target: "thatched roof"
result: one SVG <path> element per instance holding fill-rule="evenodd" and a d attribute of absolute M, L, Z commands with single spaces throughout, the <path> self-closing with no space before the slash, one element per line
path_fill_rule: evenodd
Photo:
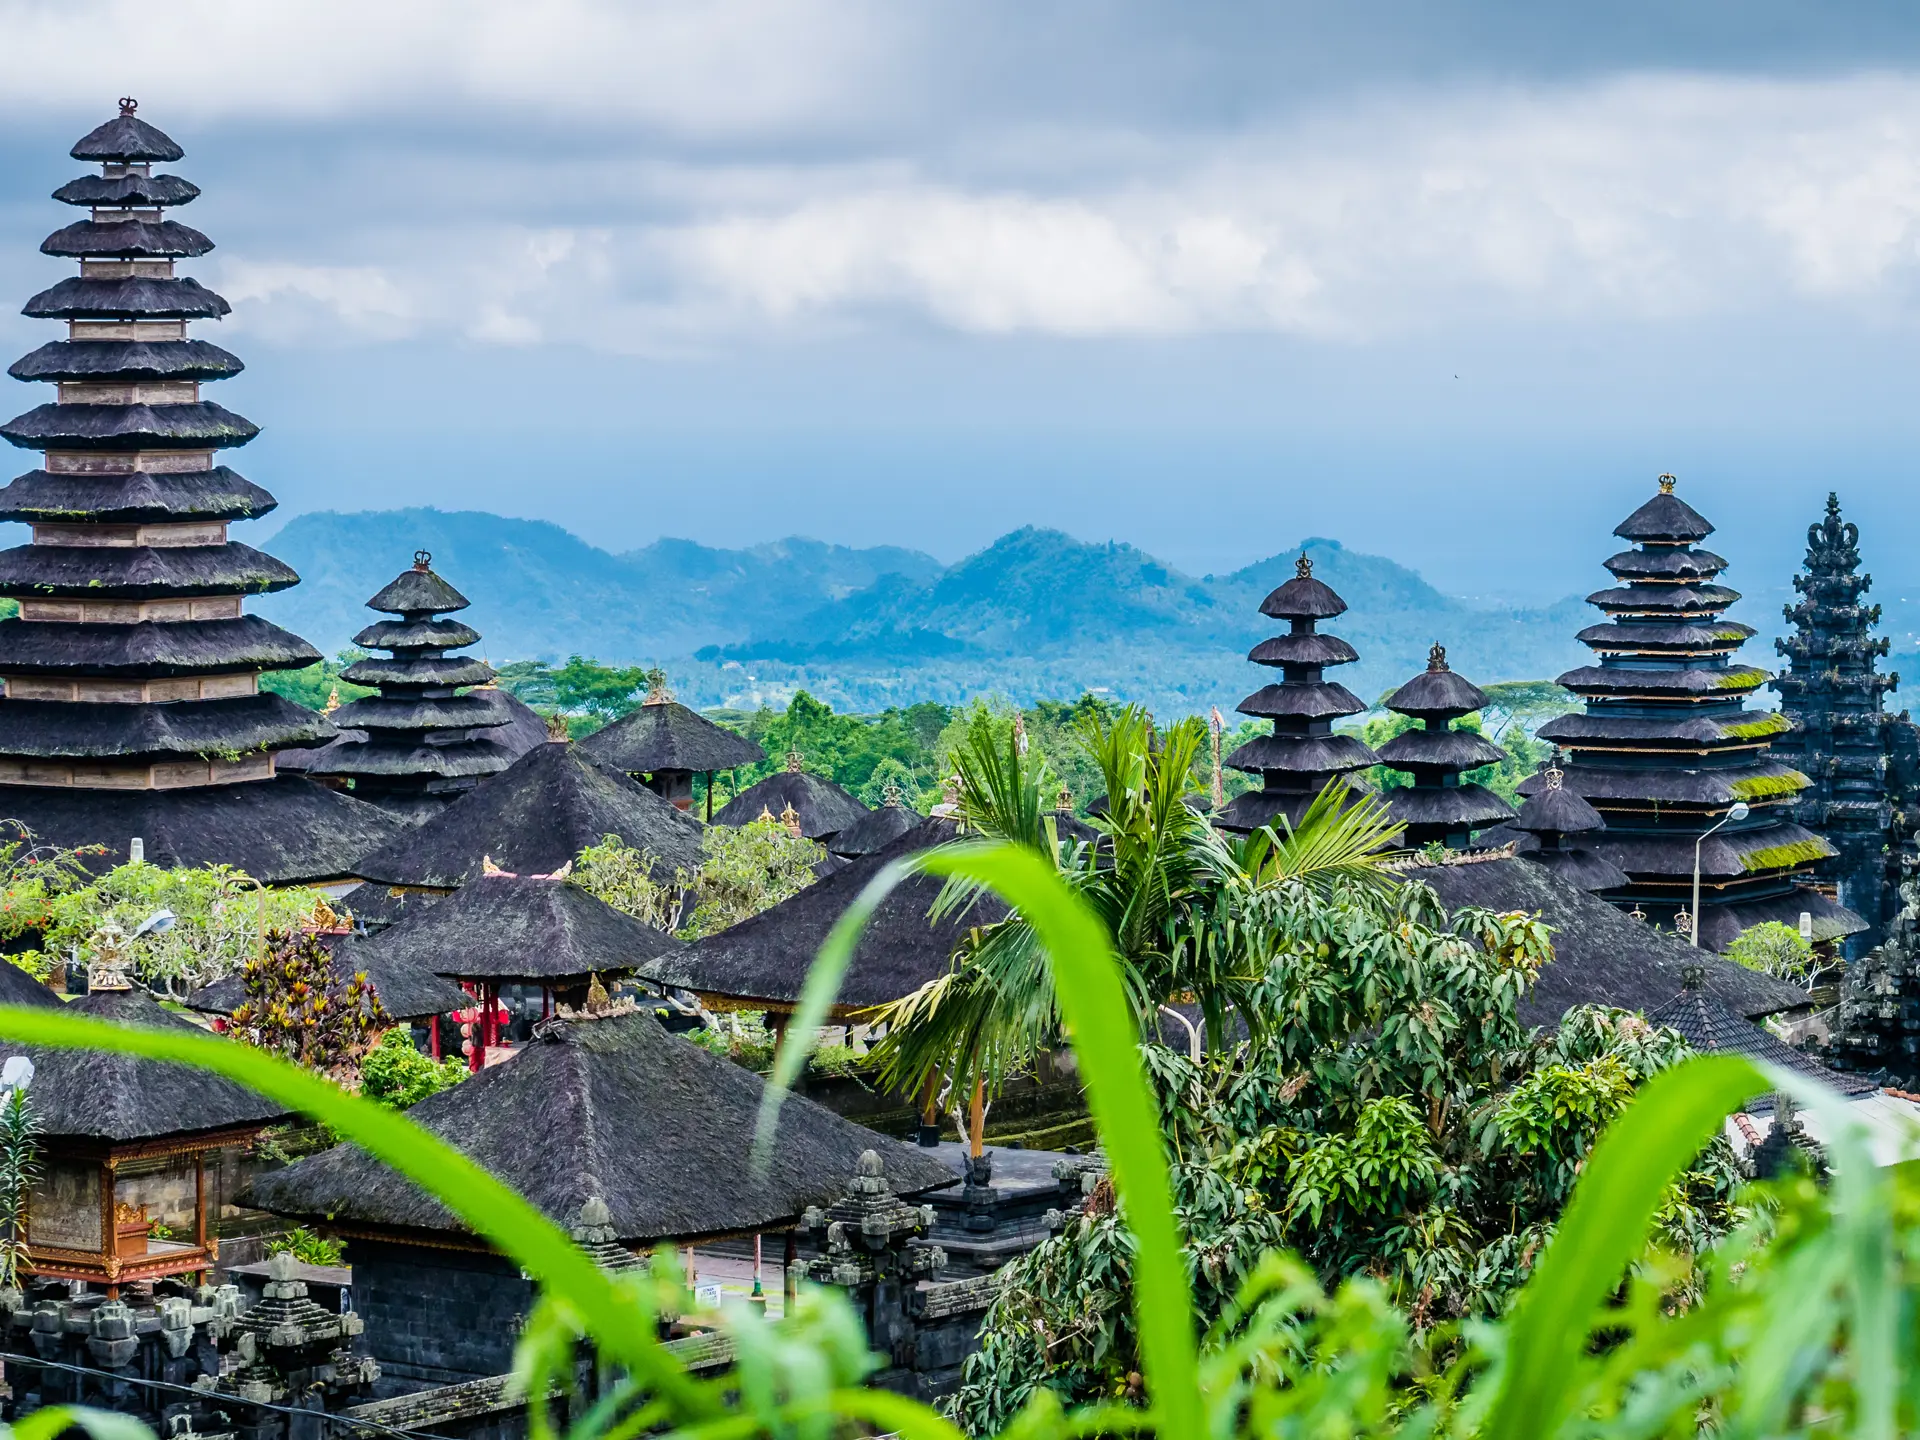
<path fill-rule="evenodd" d="M 321 743 L 334 737 L 334 728 L 320 715 L 274 693 L 264 691 L 253 695 L 166 703 L 59 701 L 7 698 L 0 700 L 0 755 L 52 758 L 204 758 L 210 754 L 254 751 Z"/>
<path fill-rule="evenodd" d="M 491 692 L 504 708 L 508 718 L 504 726 L 490 731 L 488 738 L 504 747 L 517 758 L 535 748 L 548 743 L 550 739 L 547 723 L 543 717 L 510 691 L 500 689 Z M 468 695 L 484 692 L 487 687 L 481 687 Z"/>
<path fill-rule="evenodd" d="M 26 471 L 0 490 L 0 520 L 70 522 L 77 511 L 97 521 L 154 522 L 258 518 L 277 507 L 273 496 L 223 465 L 205 471 L 184 473 L 137 472 L 105 475 L 56 475 L 43 470 Z"/>
<path fill-rule="evenodd" d="M 222 348 L 204 340 L 185 339 L 165 341 L 49 341 L 9 366 L 8 373 L 16 379 L 31 381 L 123 379 L 144 381 L 172 379 L 217 380 L 240 373 L 246 367 L 238 358 Z"/>
<path fill-rule="evenodd" d="M 120 1143 L 197 1135 L 273 1123 L 286 1117 L 286 1110 L 229 1080 L 196 1068 L 118 1054 L 80 1050 L 51 1050 L 7 1044 L 0 1025 L 0 1054 L 26 1053 L 36 1068 L 28 1093 L 48 1140 L 87 1139 Z M 144 989 L 90 994 L 67 1005 L 65 1013 L 90 1016 L 128 1027 L 195 1031 L 199 1028 L 162 1008 Z"/>
<path fill-rule="evenodd" d="M 677 701 L 647 703 L 581 741 L 582 748 L 605 763 L 630 774 L 650 774 L 661 770 L 711 772 L 760 763 L 766 756 L 760 745 L 718 725 Z"/>
<path fill-rule="evenodd" d="M 18 966 L 0 958 L 0 1004 L 63 1008 L 63 1002 L 48 986 L 41 983 Z"/>
<path fill-rule="evenodd" d="M 20 820 L 42 842 L 67 846 L 103 844 L 108 852 L 95 863 L 100 870 L 126 862 L 129 838 L 142 837 L 148 862 L 165 867 L 229 864 L 270 885 L 337 880 L 354 873 L 356 858 L 407 828 L 381 810 L 302 778 L 285 776 L 273 780 L 178 789 L 124 792 L 88 788 L 7 786 L 0 789 L 0 817 Z M 0 704 L 0 715 L 17 702 Z"/>
<path fill-rule="evenodd" d="M 1613 533 L 1618 537 L 1637 542 L 1680 543 L 1701 540 L 1713 532 L 1714 526 L 1670 490 L 1663 490 L 1644 503 L 1616 527 Z"/>
<path fill-rule="evenodd" d="M 650 1014 L 551 1025 L 518 1055 L 414 1106 L 408 1117 L 448 1141 L 558 1222 L 566 1225 L 591 1196 L 605 1201 L 617 1238 L 628 1243 L 677 1242 L 788 1226 L 810 1205 L 826 1205 L 841 1195 L 863 1151 L 879 1151 L 896 1192 L 913 1193 L 952 1184 L 954 1174 L 939 1158 L 868 1131 L 797 1095 L 786 1099 L 769 1164 L 758 1169 L 750 1155 L 765 1083 L 757 1075 L 664 1030 Z M 255 1181 L 251 1202 L 279 1214 L 326 1219 L 343 1227 L 439 1233 L 464 1230 L 438 1202 L 357 1148 L 343 1145 Z"/>
<path fill-rule="evenodd" d="M 256 595 L 278 591 L 298 583 L 298 574 L 282 562 L 243 543 L 229 542 L 205 546 L 110 546 L 24 545 L 0 551 L 0 594 L 26 598 L 59 597 L 135 599 L 224 594 Z"/>
<path fill-rule="evenodd" d="M 166 173 L 144 175 L 132 173 L 109 178 L 103 175 L 83 175 L 62 185 L 50 197 L 68 205 L 93 207 L 134 206 L 168 207 L 188 203 L 201 194 L 198 186 L 180 176 Z"/>
<path fill-rule="evenodd" d="M 1520 857 L 1413 868 L 1406 877 L 1430 885 L 1449 909 L 1468 906 L 1536 914 L 1552 928 L 1555 956 L 1519 1008 L 1528 1024 L 1555 1025 L 1565 1010 L 1578 1004 L 1598 1004 L 1645 1012 L 1664 1004 L 1680 991 L 1688 967 L 1703 966 L 1707 991 L 1737 1013 L 1750 1018 L 1805 1007 L 1809 998 L 1795 987 L 1684 944 L 1668 934 L 1559 879 L 1542 866 Z"/>
<path fill-rule="evenodd" d="M 903 805 L 887 804 L 874 810 L 834 836 L 828 845 L 832 855 L 849 859 L 876 852 L 921 825 L 925 817 Z"/>
<path fill-rule="evenodd" d="M 701 860 L 700 824 L 625 775 L 602 765 L 570 744 L 549 743 L 534 747 L 503 772 L 488 779 L 418 827 L 405 832 L 392 843 L 367 853 L 353 868 L 364 880 L 453 890 L 480 872 L 483 858 L 490 857 L 500 868 L 521 873 L 552 873 L 573 859 L 582 849 L 612 834 L 657 856 L 664 879 L 677 869 L 696 870 Z"/>
<path fill-rule="evenodd" d="M 421 913 L 448 897 L 440 891 L 408 890 L 368 882 L 354 886 L 342 895 L 334 908 L 349 912 L 356 923 L 373 934 L 407 918 Z"/>
<path fill-rule="evenodd" d="M 72 276 L 29 298 L 21 313 L 32 318 L 220 318 L 230 313 L 230 303 L 191 277 L 108 279 L 85 279 Z"/>
<path fill-rule="evenodd" d="M 870 813 L 867 807 L 836 783 L 803 771 L 790 770 L 772 774 L 742 792 L 714 815 L 712 823 L 733 826 L 750 824 L 766 812 L 779 819 L 790 805 L 798 817 L 800 833 L 808 839 L 828 840 Z"/>
<path fill-rule="evenodd" d="M 451 980 L 386 953 L 362 938 L 344 937 L 332 946 L 337 968 L 344 976 L 364 971 L 376 990 L 385 1013 L 398 1022 L 422 1019 L 463 1009 L 473 1003 L 465 991 Z M 235 975 L 194 992 L 185 1002 L 191 1009 L 209 1014 L 230 1015 L 245 1000 L 244 986 Z"/>
<path fill-rule="evenodd" d="M 122 113 L 93 129 L 75 143 L 69 153 L 73 159 L 92 161 L 172 162 L 183 158 L 184 152 L 178 144 L 156 127 L 136 117 L 129 108 L 123 106 Z"/>
<path fill-rule="evenodd" d="M 366 603 L 368 608 L 382 612 L 405 615 L 421 615 L 453 612 L 470 607 L 470 600 L 425 564 L 418 564 L 401 574 L 378 591 Z"/>
<path fill-rule="evenodd" d="M 33 449 L 72 448 L 127 450 L 159 448 L 228 448 L 246 444 L 258 434 L 258 426 L 212 401 L 160 405 L 74 403 L 41 405 L 0 425 L 0 435 L 15 445 Z"/>
<path fill-rule="evenodd" d="M 848 906 L 880 870 L 895 859 L 953 839 L 957 831 L 951 822 L 933 818 L 922 823 L 881 850 L 856 859 L 779 904 L 728 929 L 695 942 L 682 953 L 642 967 L 642 975 L 704 995 L 783 1008 L 796 1001 L 818 948 Z M 1004 916 L 1004 906 L 986 896 L 964 915 L 932 923 L 927 916 L 943 882 L 919 875 L 898 886 L 881 904 L 864 933 L 837 997 L 837 1013 L 850 1013 L 897 999 L 950 970 L 952 950 L 966 929 Z"/>
<path fill-rule="evenodd" d="M 202 233 L 177 221 L 132 219 L 109 221 L 88 220 L 75 221 L 49 235 L 39 248 L 44 255 L 73 258 L 106 257 L 198 257 L 214 249 L 213 242 Z"/>
<path fill-rule="evenodd" d="M 320 660 L 320 653 L 304 640 L 260 616 L 245 614 L 232 618 L 118 625 L 80 622 L 0 619 L 0 673 L 147 677 L 300 668 Z"/>
<path fill-rule="evenodd" d="M 1879 1087 L 1857 1075 L 1846 1075 L 1832 1070 L 1790 1046 L 1757 1025 L 1727 1010 L 1720 1002 L 1698 988 L 1685 988 L 1666 1004 L 1646 1012 L 1647 1021 L 1677 1030 L 1693 1049 L 1703 1054 L 1726 1053 L 1741 1055 L 1800 1073 L 1850 1097 L 1874 1092 Z"/>
<path fill-rule="evenodd" d="M 647 925 L 566 880 L 543 876 L 500 875 L 474 877 L 447 899 L 380 932 L 362 946 L 363 952 L 407 969 L 461 978 L 552 984 L 584 980 L 591 975 L 636 970 L 646 963 L 685 950 L 685 943 Z"/>

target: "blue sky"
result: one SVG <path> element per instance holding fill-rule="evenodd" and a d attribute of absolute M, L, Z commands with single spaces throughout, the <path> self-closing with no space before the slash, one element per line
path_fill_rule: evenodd
<path fill-rule="evenodd" d="M 913 543 L 949 560 L 1027 522 L 1136 543 L 1195 573 L 1228 569 L 1316 533 L 1399 558 L 1455 592 L 1554 596 L 1598 583 L 1609 530 L 1667 469 L 1720 528 L 1736 585 L 1780 586 L 1829 487 L 1862 522 L 1883 592 L 1913 580 L 1916 280 L 1920 275 L 1920 11 L 1889 3 L 1348 4 L 612 3 L 10 3 L 0 0 L 0 292 L 22 299 L 67 270 L 35 247 L 64 216 L 45 194 L 79 169 L 64 150 L 126 94 L 188 149 L 179 170 L 206 191 L 186 216 L 221 245 L 193 270 L 236 302 L 217 337 L 250 363 L 219 397 L 266 428 L 238 465 L 296 511 L 425 503 L 550 518 L 613 550 L 668 534 L 739 544 L 798 532 L 850 543 Z M 6 305 L 0 339 L 11 356 L 46 336 Z"/>

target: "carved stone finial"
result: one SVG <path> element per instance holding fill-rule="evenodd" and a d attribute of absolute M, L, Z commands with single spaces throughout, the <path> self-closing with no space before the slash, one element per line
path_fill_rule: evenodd
<path fill-rule="evenodd" d="M 137 110 L 137 100 L 132 97 L 120 97 L 118 101 L 120 118 L 132 118 Z"/>
<path fill-rule="evenodd" d="M 419 572 L 430 572 L 432 558 L 431 553 L 424 549 L 419 549 L 414 552 L 413 569 Z"/>
<path fill-rule="evenodd" d="M 785 760 L 786 772 L 791 773 L 801 773 L 803 760 L 802 753 L 796 748 L 790 748 L 786 754 Z"/>
<path fill-rule="evenodd" d="M 856 1173 L 863 1177 L 878 1177 L 884 1175 L 884 1162 L 876 1150 L 868 1149 L 859 1156 L 856 1167 Z"/>
<path fill-rule="evenodd" d="M 1556 791 L 1562 789 L 1564 778 L 1564 772 L 1556 765 L 1550 764 L 1541 774 L 1546 791 Z"/>
<path fill-rule="evenodd" d="M 1677 477 L 1670 473 L 1663 473 L 1658 478 L 1660 493 L 1665 494 L 1673 494 L 1677 483 Z"/>
<path fill-rule="evenodd" d="M 127 991 L 133 988 L 129 974 L 132 964 L 130 951 L 131 939 L 115 919 L 109 916 L 97 929 L 91 939 L 92 958 L 88 966 L 87 981 L 89 993 L 105 991 Z"/>
<path fill-rule="evenodd" d="M 1446 655 L 1446 648 L 1441 644 L 1435 641 L 1430 648 L 1427 667 L 1429 672 L 1444 672 L 1449 670 Z"/>
<path fill-rule="evenodd" d="M 568 743 L 570 739 L 570 727 L 566 715 L 555 714 L 546 718 L 546 724 L 549 743 Z"/>
<path fill-rule="evenodd" d="M 1705 967 L 1701 965 L 1686 965 L 1682 971 L 1682 987 L 1684 991 L 1698 991 L 1703 987 L 1705 976 Z"/>
<path fill-rule="evenodd" d="M 656 668 L 648 673 L 648 688 L 642 702 L 646 706 L 663 705 L 672 702 L 674 698 L 664 670 Z"/>
<path fill-rule="evenodd" d="M 1312 573 L 1312 562 L 1309 556 L 1303 551 L 1296 561 L 1296 578 L 1310 578 Z"/>
<path fill-rule="evenodd" d="M 337 686 L 330 688 L 329 696 L 322 710 L 322 715 L 330 715 L 340 708 L 341 704 L 340 695 Z"/>
<path fill-rule="evenodd" d="M 1071 814 L 1073 807 L 1073 795 L 1068 785 L 1062 784 L 1058 789 L 1055 799 L 1055 808 L 1058 813 L 1065 814 Z"/>
<path fill-rule="evenodd" d="M 898 783 L 891 778 L 884 782 L 882 789 L 883 808 L 899 809 L 904 807 L 904 794 Z"/>

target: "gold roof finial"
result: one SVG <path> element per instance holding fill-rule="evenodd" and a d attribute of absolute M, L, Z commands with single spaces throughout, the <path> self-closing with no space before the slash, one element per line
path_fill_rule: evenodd
<path fill-rule="evenodd" d="M 90 946 L 93 953 L 87 971 L 87 987 L 89 993 L 104 991 L 127 991 L 133 988 L 128 972 L 133 964 L 130 952 L 131 939 L 117 921 L 109 915 L 91 937 Z"/>
<path fill-rule="evenodd" d="M 1073 807 L 1073 797 L 1070 788 L 1063 783 L 1057 791 L 1055 808 L 1058 813 L 1065 814 L 1071 814 Z"/>
<path fill-rule="evenodd" d="M 1312 571 L 1312 561 L 1304 550 L 1296 561 L 1296 578 L 1310 578 Z"/>
<path fill-rule="evenodd" d="M 323 715 L 330 715 L 340 708 L 341 704 L 340 694 L 336 685 L 330 689 L 329 696 L 322 710 Z"/>
<path fill-rule="evenodd" d="M 1673 494 L 1677 483 L 1677 477 L 1670 473 L 1662 473 L 1658 478 L 1660 493 L 1665 494 Z"/>
<path fill-rule="evenodd" d="M 648 688 L 642 702 L 643 705 L 652 706 L 662 705 L 673 702 L 674 697 L 668 683 L 667 675 L 663 669 L 655 668 L 647 673 Z"/>
<path fill-rule="evenodd" d="M 1427 667 L 1429 672 L 1441 672 L 1449 670 L 1446 648 L 1441 644 L 1435 641 L 1430 648 Z"/>
<path fill-rule="evenodd" d="M 895 809 L 903 808 L 904 800 L 904 794 L 899 784 L 890 777 L 883 785 L 882 789 L 883 807 Z"/>
<path fill-rule="evenodd" d="M 802 831 L 800 818 L 790 801 L 783 809 L 779 818 L 780 822 L 792 837 L 801 838 Z"/>
<path fill-rule="evenodd" d="M 796 748 L 790 748 L 786 753 L 785 761 L 787 773 L 800 773 L 802 769 L 802 753 Z"/>
<path fill-rule="evenodd" d="M 1024 715 L 1016 710 L 1013 720 L 1012 732 L 1015 750 L 1017 754 L 1023 756 L 1027 753 L 1029 746 L 1024 720 Z"/>
<path fill-rule="evenodd" d="M 549 743 L 566 743 L 570 741 L 570 728 L 568 718 L 560 713 L 545 717 Z"/>

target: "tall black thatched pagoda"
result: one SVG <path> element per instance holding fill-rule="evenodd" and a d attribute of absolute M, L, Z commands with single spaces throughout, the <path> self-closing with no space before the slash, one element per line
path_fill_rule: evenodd
<path fill-rule="evenodd" d="M 1876 661 L 1888 653 L 1889 640 L 1872 634 L 1881 606 L 1862 603 L 1872 577 L 1859 571 L 1858 526 L 1842 520 L 1837 495 L 1829 493 L 1824 518 L 1809 527 L 1804 571 L 1792 580 L 1800 598 L 1782 610 L 1795 632 L 1774 642 L 1789 667 L 1771 682 L 1794 729 L 1774 742 L 1774 753 L 1809 777 L 1810 785 L 1798 796 L 1795 819 L 1829 841 L 1837 853 L 1821 865 L 1820 874 L 1837 885 L 1840 899 L 1880 931 L 1897 908 L 1898 865 L 1904 826 L 1896 826 L 1896 811 L 1910 809 L 1918 774 L 1914 726 L 1885 709 L 1885 695 L 1898 686 L 1898 675 L 1878 672 Z"/>
<path fill-rule="evenodd" d="M 188 324 L 228 314 L 227 301 L 174 270 L 177 260 L 207 254 L 213 242 L 165 214 L 199 194 L 189 181 L 152 170 L 183 152 L 123 101 L 120 116 L 88 134 L 70 152 L 103 168 L 60 187 L 54 198 L 88 213 L 46 238 L 43 253 L 77 260 L 81 272 L 32 297 L 23 313 L 67 323 L 67 337 L 38 348 L 9 368 L 15 379 L 55 384 L 57 398 L 0 426 L 12 444 L 44 453 L 43 465 L 0 489 L 0 518 L 32 526 L 32 543 L 0 552 L 0 594 L 19 601 L 20 615 L 0 622 L 0 807 L 50 842 L 106 844 L 117 860 L 139 836 L 149 858 L 165 863 L 229 862 L 266 881 L 322 880 L 346 875 L 354 858 L 392 832 L 386 816 L 303 779 L 275 779 L 275 751 L 329 740 L 335 731 L 323 718 L 259 687 L 263 671 L 303 667 L 320 657 L 304 640 L 244 610 L 244 596 L 289 588 L 299 577 L 280 561 L 228 538 L 228 524 L 271 511 L 274 498 L 214 459 L 218 451 L 248 443 L 258 427 L 200 395 L 202 385 L 239 373 L 242 362 L 220 347 L 187 337 Z"/>
<path fill-rule="evenodd" d="M 367 601 L 367 608 L 399 617 L 375 622 L 354 635 L 356 646 L 389 653 L 359 660 L 342 673 L 345 680 L 375 687 L 380 693 L 351 702 L 333 713 L 334 724 L 364 734 L 364 739 L 347 735 L 307 757 L 305 771 L 316 778 L 352 783 L 354 795 L 410 819 L 424 819 L 489 775 L 505 770 L 516 757 L 488 732 L 507 726 L 510 719 L 498 690 L 470 688 L 487 685 L 496 675 L 491 666 L 476 657 L 451 653 L 479 642 L 479 631 L 446 615 L 468 608 L 469 600 L 432 569 L 430 553 L 416 551 L 414 564 Z"/>
<path fill-rule="evenodd" d="M 1791 925 L 1810 914 L 1816 939 L 1836 939 L 1864 928 L 1860 917 L 1812 887 L 1812 871 L 1835 850 L 1792 817 L 1808 778 L 1770 753 L 1771 741 L 1792 727 L 1784 716 L 1748 709 L 1747 700 L 1769 678 L 1764 671 L 1732 659 L 1753 628 L 1723 617 L 1740 595 L 1716 582 L 1728 562 L 1698 545 L 1714 527 L 1675 494 L 1673 476 L 1661 476 L 1658 492 L 1614 530 L 1631 545 L 1604 562 L 1620 584 L 1587 597 L 1608 619 L 1578 634 L 1599 659 L 1558 679 L 1587 702 L 1585 712 L 1555 719 L 1538 732 L 1568 751 L 1564 786 L 1591 804 L 1607 823 L 1592 847 L 1629 876 L 1629 884 L 1603 893 L 1618 905 L 1638 908 L 1654 923 L 1683 929 L 1697 922 L 1702 945 L 1723 950 L 1743 929 L 1770 919 Z M 1701 879 L 1701 916 L 1689 914 L 1697 849 Z M 1521 792 L 1531 796 L 1543 783 L 1538 775 L 1522 783 Z M 1751 807 L 1745 819 L 1729 819 L 1738 802 Z"/>
<path fill-rule="evenodd" d="M 1281 669 L 1282 679 L 1250 695 L 1237 707 L 1240 713 L 1272 720 L 1272 732 L 1237 748 L 1224 763 L 1239 771 L 1261 775 L 1262 788 L 1233 797 L 1215 822 L 1228 830 L 1250 832 L 1284 817 L 1294 824 L 1329 782 L 1375 764 L 1379 757 L 1357 737 L 1332 733 L 1333 720 L 1363 712 L 1367 707 L 1342 685 L 1322 678 L 1325 667 L 1354 662 L 1358 653 L 1343 639 L 1317 631 L 1318 622 L 1343 614 L 1348 606 L 1332 589 L 1312 576 L 1312 561 L 1302 553 L 1294 576 L 1269 594 L 1259 608 L 1264 616 L 1289 621 L 1290 631 L 1257 644 L 1247 656 L 1253 663 Z"/>
<path fill-rule="evenodd" d="M 1462 773 L 1503 760 L 1507 753 L 1474 731 L 1455 729 L 1453 723 L 1485 707 L 1486 694 L 1449 668 L 1444 647 L 1436 643 L 1431 647 L 1427 669 L 1392 693 L 1384 703 L 1388 709 L 1422 722 L 1420 727 L 1401 733 L 1378 750 L 1382 763 L 1411 775 L 1412 786 L 1393 788 L 1387 795 L 1390 815 L 1405 824 L 1404 843 L 1415 847 L 1437 842 L 1453 849 L 1466 848 L 1476 830 L 1513 818 L 1514 810 L 1482 784 L 1461 782 Z"/>

